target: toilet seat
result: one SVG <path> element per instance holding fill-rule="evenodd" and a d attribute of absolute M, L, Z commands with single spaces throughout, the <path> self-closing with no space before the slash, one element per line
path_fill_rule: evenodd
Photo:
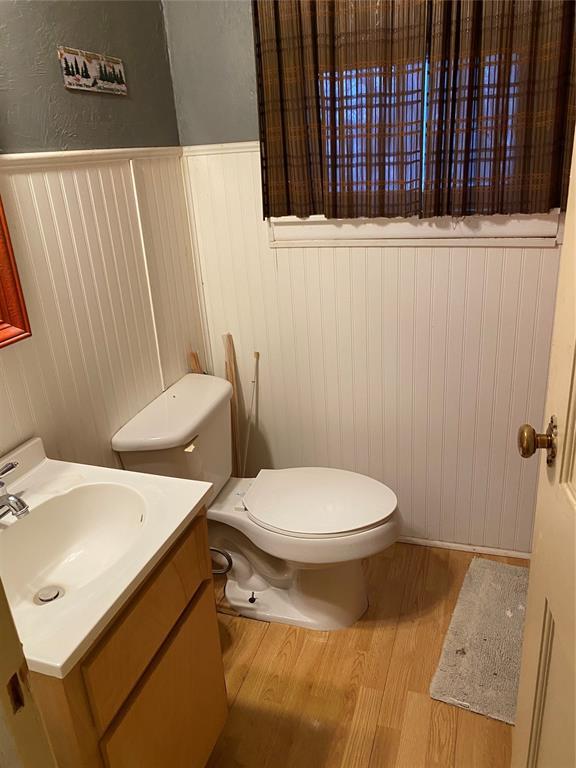
<path fill-rule="evenodd" d="M 223 524 L 242 533 L 254 544 L 269 555 L 288 561 L 315 567 L 325 564 L 358 560 L 376 554 L 392 544 L 398 538 L 398 517 L 395 511 L 384 520 L 371 527 L 332 535 L 304 536 L 266 527 L 251 518 L 243 501 L 256 480 L 252 478 L 231 478 L 207 510 L 208 521 Z"/>
<path fill-rule="evenodd" d="M 276 533 L 302 538 L 333 538 L 371 529 L 380 525 L 393 514 L 397 506 L 397 497 L 387 486 L 372 478 L 353 472 L 331 468 L 315 467 L 299 467 L 279 470 L 262 470 L 244 495 L 243 502 L 249 518 L 258 525 Z"/>

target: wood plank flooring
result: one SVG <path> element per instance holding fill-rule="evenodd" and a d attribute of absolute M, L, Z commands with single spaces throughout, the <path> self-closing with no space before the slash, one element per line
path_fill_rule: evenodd
<path fill-rule="evenodd" d="M 329 633 L 255 621 L 231 615 L 219 593 L 219 618 L 230 709 L 229 719 L 208 764 L 209 768 L 486 768 L 509 768 L 512 726 L 432 700 L 428 692 L 459 591 L 473 553 L 398 544 L 366 563 L 370 603 L 369 611 L 352 628 Z M 526 561 L 492 557 L 497 560 L 525 566 Z"/>

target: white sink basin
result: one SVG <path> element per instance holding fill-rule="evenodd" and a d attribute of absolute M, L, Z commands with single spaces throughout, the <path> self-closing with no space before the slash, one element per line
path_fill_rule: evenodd
<path fill-rule="evenodd" d="M 58 586 L 64 595 L 99 577 L 121 558 L 130 548 L 137 546 L 140 530 L 144 524 L 146 504 L 144 498 L 134 489 L 114 483 L 100 483 L 80 486 L 53 497 L 35 507 L 30 513 L 5 530 L 0 537 L 0 573 L 10 604 L 15 606 L 24 601 L 32 602 L 39 589 L 49 586 Z"/>
<path fill-rule="evenodd" d="M 0 519 L 0 575 L 29 667 L 34 671 L 62 678 L 72 669 L 199 511 L 211 487 L 211 483 L 157 476 L 108 468 L 56 461 L 46 458 L 42 441 L 36 437 L 0 459 L 0 464 L 17 460 L 18 468 L 6 478 L 9 491 L 22 497 L 30 509 L 29 514 L 19 519 L 9 514 Z M 43 602 L 38 597 L 47 598 L 45 588 L 54 599 Z"/>

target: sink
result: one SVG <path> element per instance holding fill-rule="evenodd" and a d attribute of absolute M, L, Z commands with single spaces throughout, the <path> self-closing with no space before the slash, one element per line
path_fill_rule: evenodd
<path fill-rule="evenodd" d="M 39 589 L 50 585 L 60 587 L 62 594 L 69 595 L 74 590 L 99 577 L 122 557 L 130 548 L 137 546 L 139 529 L 144 525 L 146 504 L 144 498 L 134 489 L 115 483 L 98 483 L 76 487 L 63 494 L 54 496 L 35 507 L 28 515 L 6 529 L 0 537 L 0 574 L 10 603 L 15 606 L 22 601 L 34 602 L 34 597 Z"/>
<path fill-rule="evenodd" d="M 22 497 L 29 507 L 30 513 L 18 519 L 9 513 L 0 520 L 0 575 L 29 668 L 34 671 L 63 679 L 108 626 L 114 617 L 200 511 L 212 487 L 210 483 L 53 460 L 46 457 L 42 439 L 34 438 L 0 459 L 0 465 L 10 461 L 19 463 L 8 479 L 8 491 Z"/>

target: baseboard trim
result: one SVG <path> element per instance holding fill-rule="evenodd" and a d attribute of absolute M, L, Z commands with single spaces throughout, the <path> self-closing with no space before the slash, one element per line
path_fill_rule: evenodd
<path fill-rule="evenodd" d="M 189 145 L 182 148 L 184 157 L 192 156 L 233 154 L 242 153 L 259 153 L 260 149 L 260 141 L 255 141 L 233 142 L 226 143 L 195 145 Z"/>
<path fill-rule="evenodd" d="M 416 545 L 470 552 L 475 552 L 481 554 L 497 555 L 505 557 L 512 557 L 520 559 L 531 560 L 531 554 L 526 552 L 482 546 L 478 546 L 461 543 L 439 541 L 407 536 L 400 536 L 399 541 Z"/>
<path fill-rule="evenodd" d="M 165 157 L 182 157 L 182 146 L 170 146 L 168 147 L 135 147 L 100 149 L 48 151 L 44 152 L 0 154 L 0 172 L 25 171 L 43 170 L 49 168 L 65 168 L 119 161 L 143 159 L 155 159 Z"/>

